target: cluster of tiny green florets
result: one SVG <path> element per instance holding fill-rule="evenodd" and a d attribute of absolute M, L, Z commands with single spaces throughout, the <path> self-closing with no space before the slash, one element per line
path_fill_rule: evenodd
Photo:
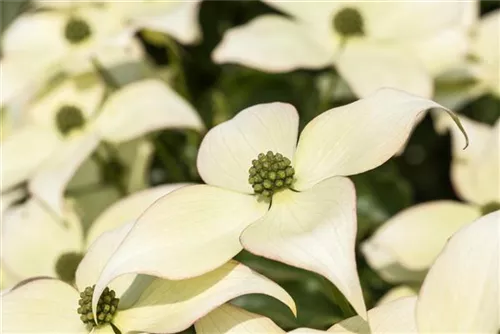
<path fill-rule="evenodd" d="M 116 311 L 120 299 L 115 298 L 115 292 L 106 287 L 99 300 L 97 306 L 97 325 L 111 322 Z M 84 324 L 91 328 L 96 326 L 92 309 L 92 296 L 94 291 L 95 285 L 91 287 L 86 287 L 84 291 L 80 293 L 79 307 L 76 311 L 80 314 L 80 318 Z"/>
<path fill-rule="evenodd" d="M 267 154 L 260 153 L 257 159 L 252 160 L 252 166 L 249 170 L 249 182 L 252 186 L 255 193 L 266 197 L 270 197 L 277 191 L 284 188 L 290 187 L 293 183 L 295 171 L 291 165 L 291 161 L 286 157 L 279 153 L 274 154 L 272 151 L 268 151 Z"/>
<path fill-rule="evenodd" d="M 364 35 L 364 24 L 363 19 L 360 13 L 357 9 L 346 7 L 341 10 L 334 16 L 333 23 L 334 29 L 340 34 L 346 37 L 359 36 Z"/>
<path fill-rule="evenodd" d="M 85 20 L 75 17 L 71 17 L 66 24 L 64 32 L 65 37 L 69 42 L 73 44 L 77 44 L 89 38 L 92 32 L 90 27 Z"/>
<path fill-rule="evenodd" d="M 55 119 L 56 125 L 61 134 L 68 135 L 72 131 L 79 128 L 83 127 L 85 124 L 85 119 L 81 110 L 75 106 L 69 105 L 64 105 L 57 111 Z"/>

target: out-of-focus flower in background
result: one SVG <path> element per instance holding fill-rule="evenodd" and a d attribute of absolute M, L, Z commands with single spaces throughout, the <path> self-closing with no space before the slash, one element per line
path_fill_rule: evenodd
<path fill-rule="evenodd" d="M 3 186 L 6 190 L 24 181 L 28 181 L 30 192 L 41 200 L 57 214 L 62 214 L 62 199 L 66 186 L 82 163 L 95 152 L 94 157 L 108 161 L 112 167 L 120 167 L 120 161 L 114 145 L 120 144 L 142 136 L 153 131 L 168 128 L 189 128 L 199 130 L 203 128 L 200 118 L 191 106 L 165 84 L 158 80 L 149 79 L 135 82 L 113 92 L 103 101 L 106 86 L 95 76 L 90 75 L 64 80 L 53 89 L 33 104 L 27 111 L 23 126 L 2 142 L 4 158 L 2 172 Z M 37 145 L 36 154 L 24 154 L 35 141 Z M 107 157 L 105 158 L 96 150 L 100 143 Z"/>
<path fill-rule="evenodd" d="M 201 317 L 226 302 L 240 295 L 255 293 L 267 294 L 279 300 L 286 305 L 295 313 L 295 305 L 288 293 L 275 283 L 235 261 L 230 261 L 202 276 L 191 279 L 172 281 L 144 275 L 125 275 L 112 282 L 104 295 L 98 302 L 99 308 L 91 308 L 93 287 L 104 265 L 134 224 L 129 223 L 100 235 L 92 244 L 76 270 L 75 287 L 56 279 L 37 279 L 26 281 L 8 292 L 2 295 L 2 330 L 7 333 L 22 332 L 115 333 L 111 325 L 123 333 L 136 331 L 150 333 L 167 332 L 171 333 L 181 331 L 189 327 Z"/>
<path fill-rule="evenodd" d="M 42 276 L 56 277 L 68 283 L 73 283 L 76 269 L 88 248 L 101 234 L 137 219 L 148 206 L 162 196 L 186 184 L 171 184 L 152 188 L 135 193 L 118 201 L 105 209 L 86 231 L 76 208 L 81 204 L 73 200 L 67 200 L 63 217 L 55 216 L 35 199 L 29 199 L 26 203 L 15 206 L 4 213 L 2 220 L 2 252 L 1 261 L 2 267 L 7 273 L 6 277 L 2 276 L 1 289 L 9 288 L 25 279 Z"/>
<path fill-rule="evenodd" d="M 426 272 L 435 260 L 448 240 L 458 229 L 485 214 L 500 209 L 500 180 L 499 176 L 500 166 L 500 142 L 499 121 L 495 126 L 491 126 L 460 117 L 462 123 L 470 138 L 470 146 L 463 151 L 463 140 L 460 132 L 455 130 L 451 123 L 446 122 L 452 134 L 453 154 L 451 169 L 451 176 L 453 184 L 458 194 L 465 202 L 445 200 L 424 203 L 408 208 L 397 214 L 380 227 L 362 246 L 363 252 L 371 266 L 385 279 L 394 283 L 409 283 L 418 290 Z"/>
<path fill-rule="evenodd" d="M 500 98 L 500 28 L 500 10 L 496 10 L 485 15 L 473 26 L 470 39 L 470 50 L 467 58 L 462 62 L 437 78 L 436 96 L 436 100 L 450 108 L 455 109 L 461 108 L 467 103 L 484 94 L 492 94 Z"/>
<path fill-rule="evenodd" d="M 463 60 L 469 51 L 468 34 L 477 14 L 477 2 L 401 2 L 397 3 L 365 2 L 326 2 L 316 3 L 312 6 L 306 2 L 291 2 L 265 1 L 271 6 L 290 16 L 266 15 L 257 18 L 247 24 L 229 30 L 221 43 L 214 51 L 213 58 L 217 63 L 237 63 L 272 72 L 282 72 L 303 68 L 318 69 L 333 65 L 357 96 L 364 97 L 381 87 L 395 87 L 425 97 L 431 97 L 433 93 L 433 78 Z"/>

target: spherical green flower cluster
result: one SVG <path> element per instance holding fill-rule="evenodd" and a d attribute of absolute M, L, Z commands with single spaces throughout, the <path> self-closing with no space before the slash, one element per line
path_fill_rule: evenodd
<path fill-rule="evenodd" d="M 347 7 L 339 11 L 335 16 L 333 22 L 334 29 L 340 34 L 344 36 L 349 37 L 358 35 L 359 36 L 364 34 L 364 28 L 363 19 L 360 13 L 357 9 Z"/>
<path fill-rule="evenodd" d="M 267 154 L 260 153 L 257 159 L 252 160 L 252 166 L 249 170 L 249 182 L 252 186 L 256 194 L 260 194 L 266 197 L 270 197 L 278 190 L 290 187 L 293 183 L 295 171 L 291 165 L 291 160 L 279 153 L 274 154 L 272 151 L 268 151 Z"/>
<path fill-rule="evenodd" d="M 81 110 L 75 106 L 65 105 L 59 109 L 56 115 L 56 125 L 61 134 L 68 135 L 72 131 L 79 128 L 83 127 L 85 123 L 85 119 Z"/>
<path fill-rule="evenodd" d="M 64 30 L 65 37 L 70 43 L 75 44 L 81 43 L 85 40 L 91 35 L 91 31 L 90 27 L 83 19 L 72 17 L 67 23 L 65 27 L 65 32 Z"/>
<path fill-rule="evenodd" d="M 97 306 L 97 325 L 111 322 L 116 311 L 120 299 L 115 298 L 115 292 L 106 287 L 99 300 Z M 83 323 L 90 327 L 96 326 L 96 325 L 92 311 L 92 296 L 94 291 L 95 285 L 86 287 L 84 291 L 80 293 L 79 305 L 81 306 L 77 310 Z"/>

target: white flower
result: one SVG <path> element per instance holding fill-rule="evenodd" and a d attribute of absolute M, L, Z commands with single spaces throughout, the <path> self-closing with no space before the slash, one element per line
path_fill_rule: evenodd
<path fill-rule="evenodd" d="M 450 71 L 439 77 L 437 83 L 436 99 L 445 106 L 452 108 L 457 109 L 463 106 L 468 102 L 484 94 L 490 93 L 500 98 L 500 52 L 498 47 L 498 42 L 500 38 L 500 10 L 496 10 L 483 16 L 473 28 L 470 56 Z"/>
<path fill-rule="evenodd" d="M 371 2 L 343 2 L 329 1 L 313 3 L 294 1 L 283 2 L 270 0 L 265 2 L 292 17 L 263 15 L 244 25 L 229 30 L 213 54 L 213 59 L 218 63 L 237 63 L 272 72 L 281 72 L 304 68 L 318 69 L 333 64 L 357 96 L 364 97 L 381 87 L 393 87 L 429 98 L 433 91 L 433 77 L 451 67 L 464 58 L 468 49 L 468 29 L 473 22 L 477 8 L 477 2 L 420 2 L 402 1 L 397 3 Z"/>
<path fill-rule="evenodd" d="M 500 10 L 497 10 L 485 15 L 478 24 L 475 33 L 475 37 L 473 40 L 473 55 L 477 57 L 477 62 L 475 67 L 476 75 L 479 81 L 485 86 L 487 91 L 492 93 L 500 97 L 500 51 L 498 47 L 498 41 L 500 37 L 500 33 L 498 28 L 500 25 Z"/>
<path fill-rule="evenodd" d="M 496 211 L 464 227 L 452 237 L 433 265 L 428 274 L 418 297 L 406 297 L 382 304 L 368 311 L 368 321 L 357 316 L 341 321 L 325 331 L 302 328 L 288 332 L 293 334 L 320 333 L 353 333 L 357 334 L 376 333 L 490 333 L 494 334 L 500 329 L 499 268 L 500 211 Z M 195 324 L 196 334 L 251 334 L 270 333 L 281 334 L 286 333 L 269 319 L 229 305 L 224 305 L 209 313 Z"/>
<path fill-rule="evenodd" d="M 448 200 L 443 200 L 420 204 L 405 210 L 390 219 L 367 241 L 362 245 L 362 250 L 370 265 L 385 279 L 394 282 L 409 282 L 420 283 L 423 279 L 426 271 L 430 267 L 449 238 L 459 229 L 484 214 L 500 209 L 500 178 L 499 174 L 500 166 L 500 121 L 494 127 L 470 120 L 464 117 L 459 117 L 470 139 L 470 145 L 466 151 L 462 149 L 463 141 L 458 132 L 447 121 L 452 133 L 453 155 L 451 169 L 452 182 L 459 196 L 463 199 L 465 203 Z"/>
<path fill-rule="evenodd" d="M 146 79 L 127 85 L 111 94 L 101 106 L 104 97 L 105 87 L 96 76 L 89 74 L 64 80 L 48 93 L 44 95 L 28 109 L 24 127 L 2 141 L 2 178 L 4 190 L 28 180 L 30 192 L 47 204 L 57 215 L 62 213 L 62 196 L 66 186 L 82 163 L 90 156 L 103 141 L 113 145 L 124 143 L 153 131 L 168 128 L 188 128 L 199 130 L 203 128 L 202 122 L 193 108 L 175 92 L 159 80 Z M 35 142 L 37 149 L 31 150 Z"/>
<path fill-rule="evenodd" d="M 319 273 L 333 282 L 363 317 L 366 313 L 356 268 L 354 249 L 356 230 L 355 192 L 352 183 L 344 176 L 360 173 L 380 165 L 390 158 L 407 139 L 419 115 L 427 109 L 440 106 L 431 101 L 392 89 L 383 89 L 367 98 L 342 107 L 332 109 L 318 116 L 305 127 L 297 144 L 299 116 L 293 106 L 282 103 L 263 104 L 247 108 L 232 119 L 217 126 L 208 132 L 200 147 L 197 164 L 199 173 L 207 185 L 196 185 L 183 188 L 159 200 L 142 215 L 127 238 L 107 265 L 97 285 L 96 293 L 115 277 L 128 272 L 155 272 L 169 279 L 179 279 L 197 276 L 215 268 L 234 256 L 244 248 L 256 254 Z"/>
<path fill-rule="evenodd" d="M 67 201 L 63 217 L 56 217 L 36 199 L 30 199 L 25 203 L 8 209 L 2 217 L 2 251 L 1 262 L 8 279 L 2 282 L 2 289 L 11 287 L 25 279 L 44 276 L 55 277 L 68 282 L 73 281 L 76 268 L 86 250 L 101 234 L 138 218 L 143 211 L 155 200 L 186 184 L 173 184 L 151 188 L 135 193 L 118 201 L 102 212 L 89 227 L 88 231 L 84 234 L 81 220 L 73 208 L 81 202 Z M 85 200 L 103 200 L 98 194 L 93 193 Z M 105 193 L 106 197 L 110 197 L 109 193 Z"/>
<path fill-rule="evenodd" d="M 2 333 L 31 332 L 36 333 L 114 333 L 113 325 L 121 332 L 171 333 L 184 330 L 213 309 L 234 298 L 244 294 L 261 293 L 271 296 L 281 301 L 295 313 L 295 306 L 291 297 L 278 285 L 235 261 L 231 261 L 202 276 L 191 279 L 172 281 L 144 275 L 126 275 L 110 283 L 103 296 L 91 307 L 93 286 L 107 260 L 129 231 L 133 224 L 127 224 L 102 235 L 91 245 L 76 272 L 75 287 L 55 279 L 37 279 L 25 282 L 8 292 L 2 295 Z"/>
<path fill-rule="evenodd" d="M 2 38 L 2 87 L 6 87 L 6 92 L 2 96 L 2 105 L 17 97 L 28 87 L 39 87 L 60 70 L 81 73 L 92 69 L 91 58 L 99 59 L 100 63 L 110 66 L 131 60 L 136 60 L 142 57 L 142 51 L 137 42 L 131 39 L 118 43 L 117 38 L 123 28 L 120 18 L 101 7 L 85 5 L 58 10 L 47 10 L 35 12 L 27 12 L 16 19 L 8 28 Z"/>

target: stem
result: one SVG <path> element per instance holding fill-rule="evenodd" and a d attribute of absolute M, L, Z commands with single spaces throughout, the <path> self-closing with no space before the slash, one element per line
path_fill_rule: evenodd
<path fill-rule="evenodd" d="M 151 136 L 151 140 L 155 148 L 158 157 L 161 161 L 166 170 L 172 175 L 173 179 L 179 181 L 184 179 L 184 175 L 181 168 L 176 160 L 172 156 L 168 151 L 160 140 L 159 137 Z"/>
<path fill-rule="evenodd" d="M 181 54 L 182 51 L 174 40 L 167 36 L 166 35 L 165 39 L 165 44 L 167 48 L 167 52 L 172 66 L 176 72 L 179 83 L 179 93 L 185 98 L 190 101 L 192 101 L 188 87 L 186 77 L 184 72 L 182 59 Z"/>

